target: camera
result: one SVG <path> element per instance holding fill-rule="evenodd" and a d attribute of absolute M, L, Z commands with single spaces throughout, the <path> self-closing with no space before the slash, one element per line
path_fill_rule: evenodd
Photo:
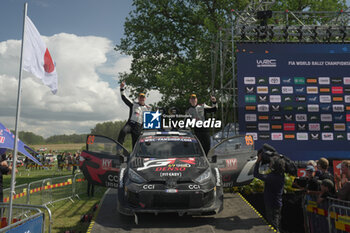
<path fill-rule="evenodd" d="M 277 151 L 275 148 L 268 144 L 264 144 L 262 148 L 258 151 L 258 154 L 261 154 L 262 159 L 261 162 L 263 164 L 269 164 L 274 157 L 274 159 L 278 158 L 282 159 L 284 162 L 284 172 L 289 174 L 293 176 L 297 176 L 297 167 L 293 161 L 288 158 L 288 157 L 277 152 Z"/>

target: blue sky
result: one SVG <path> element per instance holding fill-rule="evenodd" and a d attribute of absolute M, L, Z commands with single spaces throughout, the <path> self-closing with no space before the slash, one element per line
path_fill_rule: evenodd
<path fill-rule="evenodd" d="M 49 88 L 43 85 L 38 79 L 28 72 L 23 72 L 21 114 L 19 130 L 24 131 L 30 131 L 45 137 L 58 134 L 88 133 L 97 123 L 127 119 L 129 109 L 121 100 L 119 88 L 119 72 L 130 72 L 132 57 L 118 53 L 113 49 L 123 36 L 125 19 L 133 8 L 131 0 L 28 0 L 28 15 L 34 23 L 46 44 L 56 65 L 58 77 L 58 91 L 55 96 L 51 93 Z M 24 0 L 0 0 L 0 122 L 10 129 L 14 129 L 15 121 L 20 53 L 22 32 Z M 149 95 L 145 103 L 154 103 L 160 99 L 159 92 L 155 91 Z"/>
<path fill-rule="evenodd" d="M 126 17 L 133 8 L 131 0 L 28 0 L 28 15 L 35 24 L 41 34 L 47 36 L 63 32 L 70 33 L 80 36 L 87 36 L 91 35 L 104 37 L 108 38 L 115 43 L 119 43 L 120 39 L 123 35 L 123 25 Z M 21 39 L 23 19 L 23 12 L 24 0 L 0 0 L 0 26 L 1 30 L 0 37 L 0 41 L 11 39 Z"/>

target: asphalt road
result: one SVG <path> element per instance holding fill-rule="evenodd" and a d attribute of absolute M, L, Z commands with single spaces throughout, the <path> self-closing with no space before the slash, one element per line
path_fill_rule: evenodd
<path fill-rule="evenodd" d="M 96 233 L 129 232 L 144 233 L 148 232 L 161 233 L 167 233 L 176 232 L 185 233 L 189 232 L 193 233 L 197 232 L 204 233 L 208 232 L 213 233 L 231 232 L 238 233 L 246 233 L 251 232 L 258 233 L 273 232 L 249 205 L 237 194 L 225 194 L 224 209 L 221 213 L 211 216 L 184 216 L 180 217 L 176 214 L 160 214 L 156 216 L 152 214 L 142 214 L 138 215 L 139 224 L 135 225 L 134 217 L 127 217 L 119 215 L 116 210 L 117 189 L 110 189 L 105 195 L 97 217 L 92 227 L 91 232 Z"/>

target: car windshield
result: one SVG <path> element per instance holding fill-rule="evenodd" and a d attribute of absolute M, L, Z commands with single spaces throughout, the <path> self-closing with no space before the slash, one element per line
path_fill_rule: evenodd
<path fill-rule="evenodd" d="M 135 151 L 135 155 L 141 157 L 161 158 L 184 157 L 194 157 L 201 156 L 202 154 L 200 147 L 197 140 L 193 137 L 187 136 L 148 136 L 140 139 L 137 147 Z"/>

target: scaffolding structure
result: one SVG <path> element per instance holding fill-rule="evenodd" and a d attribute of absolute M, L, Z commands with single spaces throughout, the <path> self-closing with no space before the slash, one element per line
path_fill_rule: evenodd
<path fill-rule="evenodd" d="M 220 97 L 223 126 L 230 122 L 234 122 L 234 134 L 238 134 L 238 125 L 237 110 L 238 112 L 236 69 L 235 47 L 237 42 L 262 42 L 269 43 L 273 42 L 316 43 L 340 43 L 349 41 L 350 37 L 350 10 L 328 11 L 290 11 L 287 9 L 284 11 L 270 11 L 276 0 L 252 0 L 243 11 L 239 11 L 231 10 L 231 16 L 227 18 L 229 27 L 219 29 L 216 40 L 213 44 L 212 49 L 212 87 L 217 75 L 217 69 L 220 69 L 220 88 L 217 93 Z M 230 132 L 222 132 L 222 138 L 229 136 Z"/>

